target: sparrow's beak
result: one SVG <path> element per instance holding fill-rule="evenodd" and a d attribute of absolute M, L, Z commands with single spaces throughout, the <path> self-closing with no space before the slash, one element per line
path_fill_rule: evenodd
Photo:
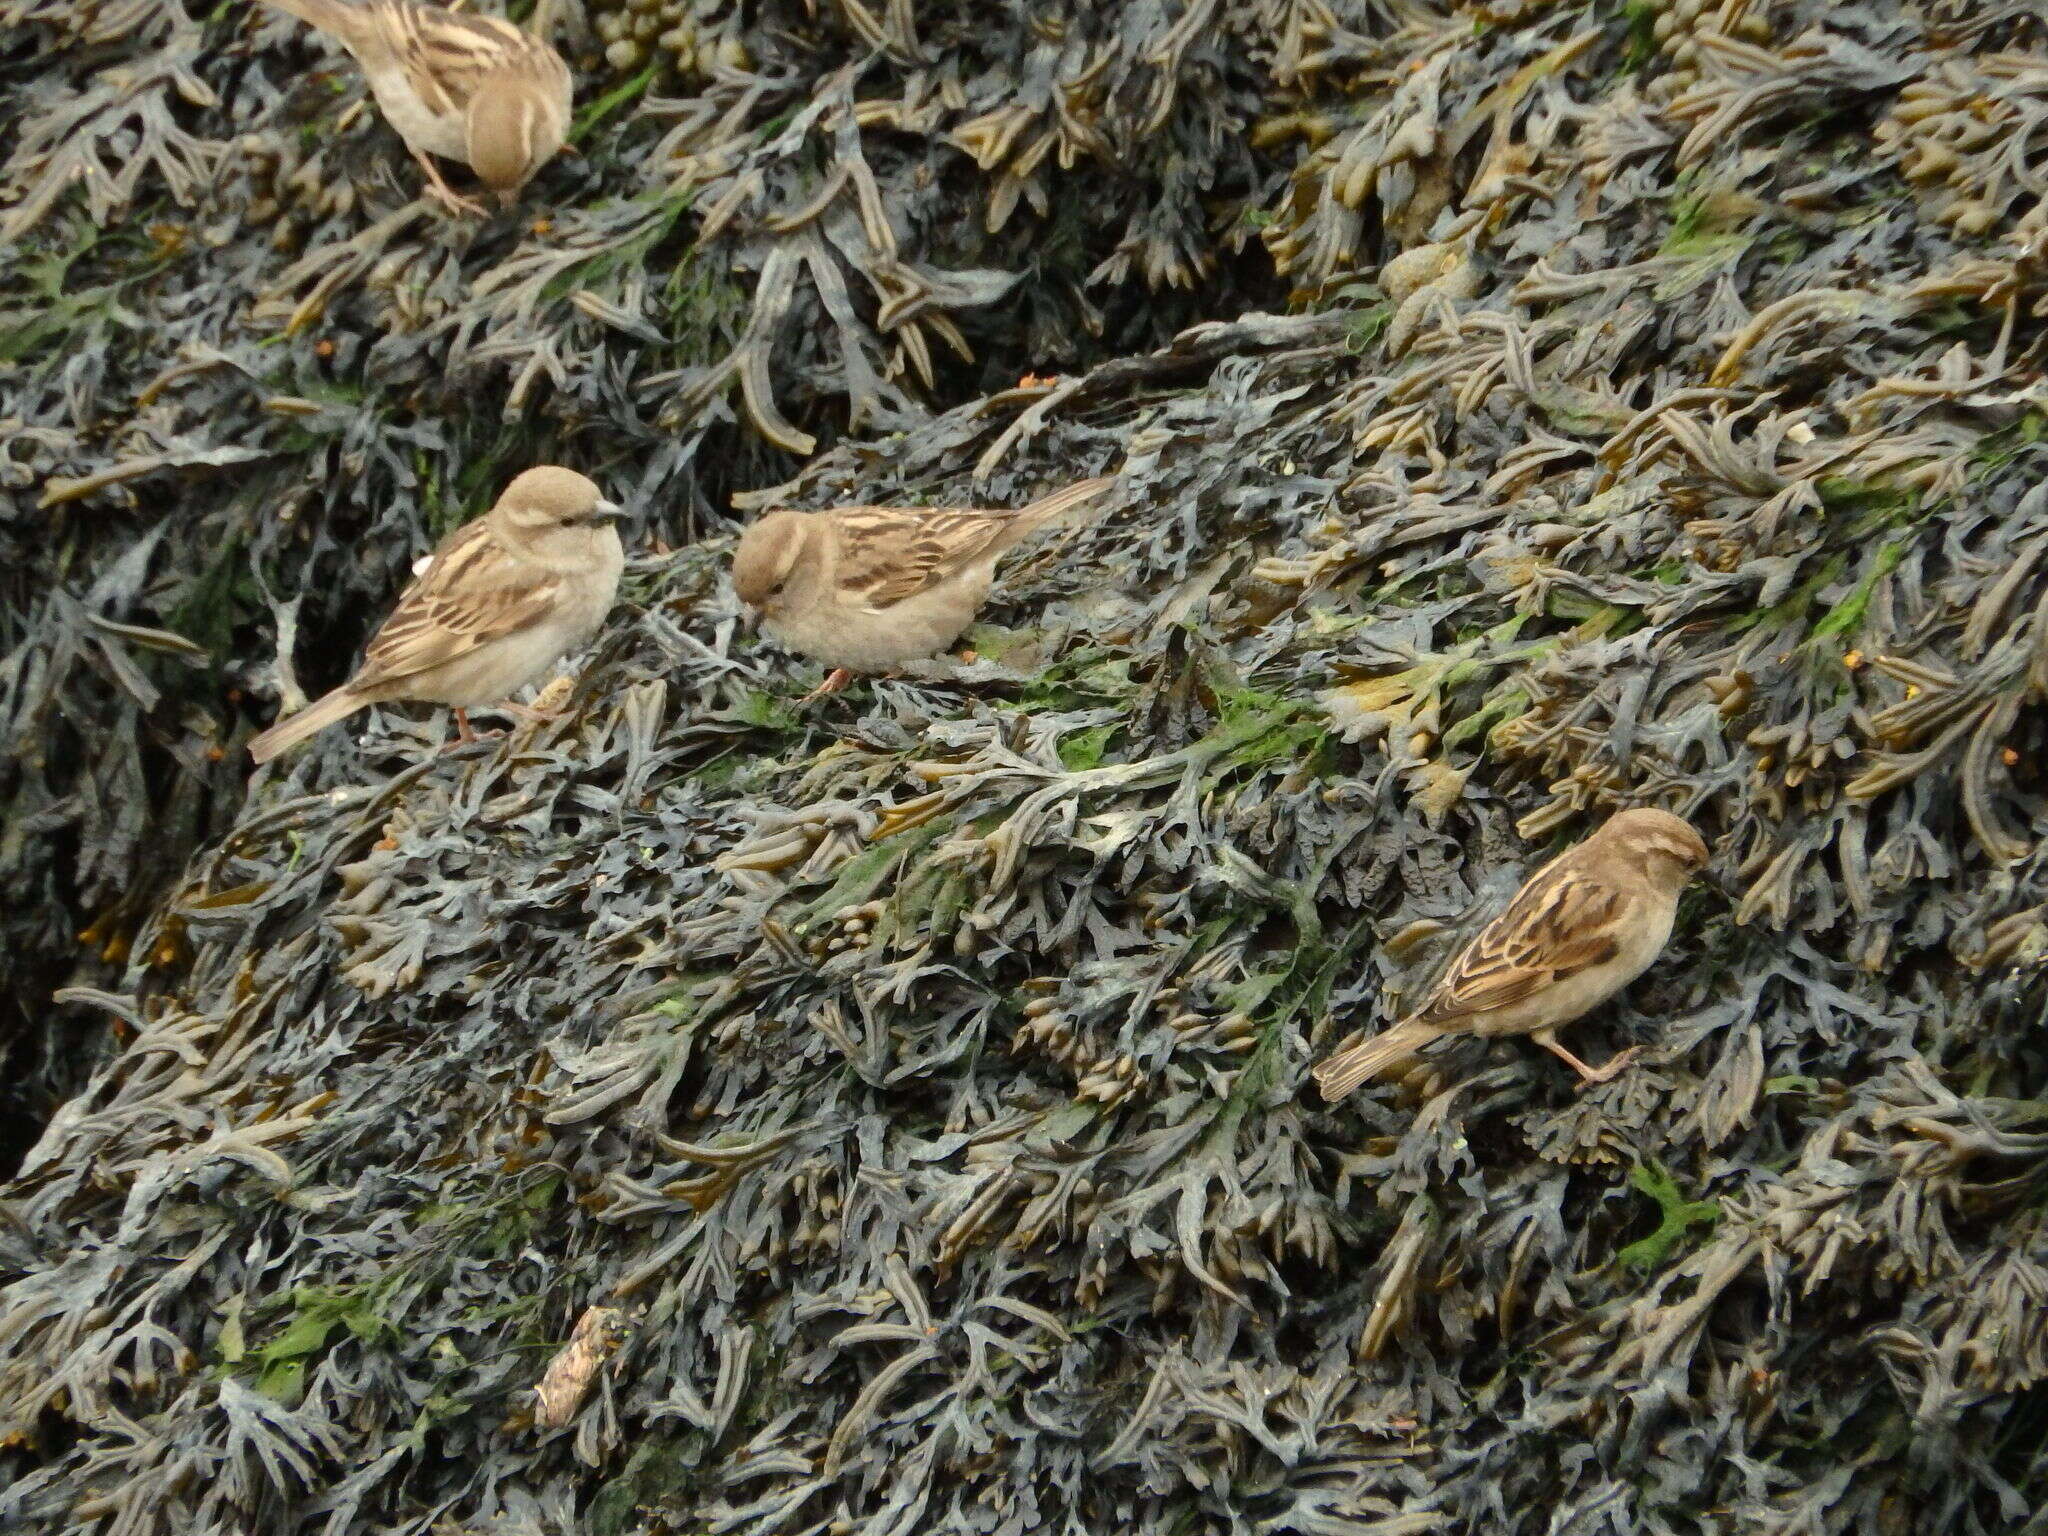
<path fill-rule="evenodd" d="M 589 515 L 591 521 L 615 520 L 624 516 L 624 509 L 619 505 L 608 500 L 599 499 L 594 505 Z"/>

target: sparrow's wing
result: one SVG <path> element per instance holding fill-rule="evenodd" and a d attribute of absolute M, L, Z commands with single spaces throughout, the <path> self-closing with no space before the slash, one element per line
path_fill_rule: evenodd
<path fill-rule="evenodd" d="M 488 533 L 488 519 L 478 519 L 459 529 L 437 549 L 424 573 L 409 587 L 367 648 L 364 664 L 351 685 L 359 689 L 383 686 L 440 666 L 541 621 L 552 611 L 561 585 L 559 579 L 516 560 Z"/>
<path fill-rule="evenodd" d="M 1006 525 L 1013 514 L 967 508 L 911 509 L 864 506 L 840 510 L 832 519 L 838 546 L 837 578 L 847 597 L 873 610 L 884 609 L 914 596 L 1003 548 Z"/>
<path fill-rule="evenodd" d="M 1613 887 L 1592 878 L 1568 854 L 1537 874 L 1459 956 L 1414 1018 L 1439 1027 L 1519 1003 L 1546 987 L 1613 958 L 1619 952 L 1619 927 L 1625 900 Z"/>
<path fill-rule="evenodd" d="M 552 48 L 508 22 L 495 17 L 415 4 L 407 0 L 372 0 L 364 9 L 377 46 L 401 67 L 426 108 L 438 116 L 461 116 L 484 79 L 514 64 L 531 67 L 553 61 L 555 70 L 564 68 Z"/>
<path fill-rule="evenodd" d="M 997 556 L 1036 529 L 1115 483 L 1111 476 L 1077 482 L 1013 512 L 965 507 L 921 509 L 862 506 L 840 510 L 833 519 L 838 546 L 837 579 L 847 596 L 875 611 L 887 608 Z"/>

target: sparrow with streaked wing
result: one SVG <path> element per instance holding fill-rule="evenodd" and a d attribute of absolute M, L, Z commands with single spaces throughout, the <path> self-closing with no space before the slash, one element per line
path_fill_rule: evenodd
<path fill-rule="evenodd" d="M 1634 1046 L 1617 1054 L 1600 1068 L 1591 1068 L 1558 1042 L 1557 1031 L 1621 991 L 1653 962 L 1670 938 L 1679 895 L 1709 856 L 1699 832 L 1675 815 L 1657 809 L 1632 809 L 1615 814 L 1592 835 L 1543 866 L 1523 885 L 1509 905 L 1472 939 L 1412 1016 L 1378 1035 L 1348 1041 L 1313 1069 L 1324 1100 L 1334 1101 L 1440 1036 L 1463 1033 L 1485 1037 L 1526 1034 L 1573 1068 L 1585 1085 L 1615 1076 L 1635 1056 Z"/>
<path fill-rule="evenodd" d="M 258 764 L 368 704 L 409 700 L 453 705 L 463 741 L 474 740 L 466 710 L 500 702 L 589 641 L 611 608 L 623 568 L 623 547 L 612 521 L 622 512 L 587 477 L 563 467 L 540 466 L 516 476 L 489 512 L 448 534 L 371 640 L 362 665 L 350 680 L 251 740 L 248 750 Z"/>
<path fill-rule="evenodd" d="M 568 67 L 553 46 L 501 19 L 399 0 L 265 0 L 340 42 L 360 64 L 379 107 L 427 173 L 431 192 L 452 211 L 484 213 L 483 206 L 449 189 L 431 157 L 437 155 L 468 164 L 504 207 L 511 207 L 532 175 L 562 148 L 570 123 L 573 83 Z"/>
<path fill-rule="evenodd" d="M 854 672 L 876 673 L 944 651 L 967 628 L 989 594 L 999 557 L 1028 535 L 1107 489 L 1114 476 L 1080 481 L 1014 512 L 958 507 L 921 509 L 865 505 L 812 512 L 773 510 L 747 528 L 735 553 L 732 582 L 741 601 L 759 613 L 767 630 L 783 645 L 824 664 L 833 671 L 805 702 L 846 686 Z"/>

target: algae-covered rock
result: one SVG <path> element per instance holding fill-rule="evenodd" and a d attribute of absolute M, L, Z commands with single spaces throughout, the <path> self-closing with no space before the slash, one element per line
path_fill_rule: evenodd
<path fill-rule="evenodd" d="M 1115 26 L 1179 26 L 1190 60 L 1265 22 L 1276 113 L 1313 76 L 1324 115 L 1248 136 L 1282 163 L 1261 228 L 1300 290 L 1292 313 L 1240 313 L 1041 383 L 875 421 L 796 468 L 739 428 L 704 430 L 633 340 L 556 354 L 563 375 L 500 422 L 461 411 L 426 371 L 478 335 L 356 311 L 335 351 L 407 418 L 264 405 L 246 365 L 205 355 L 121 419 L 172 454 L 254 446 L 305 495 L 289 525 L 232 463 L 176 458 L 56 504 L 99 598 L 14 566 L 6 623 L 78 641 L 10 639 L 9 710 L 58 653 L 93 683 L 59 714 L 81 741 L 135 647 L 154 688 L 188 664 L 165 610 L 205 539 L 250 606 L 222 632 L 233 685 L 260 695 L 277 615 L 313 681 L 330 682 L 432 527 L 486 500 L 502 465 L 557 456 L 639 487 L 628 597 L 550 716 L 443 755 L 431 720 L 392 712 L 330 735 L 236 801 L 239 764 L 198 762 L 214 797 L 155 852 L 204 843 L 63 1006 L 108 1025 L 104 1061 L 51 1121 L 0 1202 L 0 1526 L 83 1531 L 863 1532 L 2008 1531 L 2038 1520 L 2048 1349 L 2044 1176 L 2048 450 L 2037 369 L 2048 277 L 2034 138 L 1960 123 L 2031 123 L 2048 37 L 2026 8 L 1676 2 L 1673 6 L 1132 7 Z M 1307 1068 L 1349 1030 L 1388 1023 L 1534 863 L 1635 803 L 1680 811 L 1714 849 L 1660 963 L 1580 1033 L 1645 1047 L 1632 1070 L 1587 1091 L 1527 1042 L 1453 1041 L 1404 1079 L 1324 1107 Z M 735 443 L 722 468 L 744 508 L 864 501 L 1017 505 L 1079 474 L 1118 474 L 1097 515 L 1019 550 L 965 655 L 800 706 L 818 675 L 744 626 L 723 574 L 731 534 L 669 498 Z M 754 334 L 771 264 L 817 269 L 760 230 L 754 268 L 694 204 L 608 266 L 584 316 L 687 273 L 742 294 L 707 370 Z M 498 289 L 541 235 L 502 231 L 436 257 L 448 300 Z M 1939 218 L 1911 126 L 1931 120 L 1993 220 Z M 866 67 L 907 80 L 913 9 L 839 7 L 805 25 L 877 31 Z M 106 365 L 37 356 L 10 375 L 50 419 Z M 744 376 L 851 409 L 805 358 L 771 351 Z M 152 346 L 120 317 L 175 297 L 144 282 L 104 300 L 115 350 Z M 302 247 L 322 267 L 387 215 L 360 205 Z M 21 869 L 61 870 L 49 833 L 8 812 Z M 279 263 L 228 241 L 216 282 L 275 280 Z M 218 700 L 210 737 L 231 746 L 270 705 Z M 149 412 L 204 378 L 211 431 Z M 810 40 L 796 24 L 721 65 L 738 73 Z M 657 216 L 593 194 L 563 229 Z M 603 119 L 652 136 L 672 106 L 638 101 Z M 151 823 L 111 778 L 88 814 Z M 26 541 L 30 477 L 4 536 Z"/>

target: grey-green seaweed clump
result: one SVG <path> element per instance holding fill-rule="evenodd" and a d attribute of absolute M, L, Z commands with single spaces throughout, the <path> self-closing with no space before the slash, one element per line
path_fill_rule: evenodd
<path fill-rule="evenodd" d="M 1076 474 L 1123 470 L 1113 516 L 1022 550 L 965 662 L 794 711 L 814 676 L 737 629 L 718 541 L 646 558 L 560 719 L 468 757 L 426 759 L 406 732 L 326 740 L 229 823 L 139 918 L 124 969 L 65 996 L 115 1022 L 105 1065 L 47 1129 L 0 1206 L 0 1525 L 86 1530 L 797 1532 L 2007 1532 L 2036 1517 L 2048 1407 L 2047 1036 L 2048 490 L 2040 357 L 2048 256 L 2031 135 L 1980 136 L 1921 103 L 2024 126 L 2048 83 L 2048 35 L 2020 6 L 1688 5 L 1684 62 L 1650 8 L 1360 6 L 1315 22 L 1357 99 L 1304 135 L 1262 232 L 1304 299 L 824 452 L 765 501 L 1023 499 Z M 1390 1017 L 1519 872 L 1623 803 L 1682 810 L 1718 855 L 1659 966 L 1582 1031 L 1648 1047 L 1634 1070 L 1582 1094 L 1537 1052 L 1465 1042 L 1334 1112 L 1305 1090 L 1308 1065 L 1352 1026 Z M 265 531 L 388 593 L 412 548 L 339 537 L 487 429 L 519 456 L 568 441 L 593 465 L 637 463 L 640 409 L 467 425 L 418 381 L 420 416 L 398 445 L 287 411 L 263 450 L 355 509 Z M 532 1391 L 591 1306 L 618 1310 L 623 1333 L 562 1430 L 536 1433 Z M 101 522 L 183 541 L 140 475 Z M 161 611 L 141 557 L 114 623 Z M 199 351 L 139 418 L 190 379 L 239 375 Z M 659 242 L 609 272 L 666 281 Z M 421 517 L 473 505 L 475 487 L 422 495 Z M 1923 174 L 1929 142 L 1957 155 L 1959 183 Z M 1942 214 L 1958 194 L 1994 210 L 1983 229 Z"/>
<path fill-rule="evenodd" d="M 0 818 L 0 1100 L 39 1121 L 85 1082 L 97 1026 L 76 1010 L 53 1032 L 47 1000 L 63 983 L 110 980 L 188 857 L 232 828 L 243 804 L 239 741 L 276 713 L 271 654 L 303 636 L 301 689 L 331 684 L 414 560 L 528 464 L 553 457 L 618 482 L 644 512 L 638 534 L 677 543 L 726 524 L 729 493 L 782 478 L 845 431 L 884 436 L 995 388 L 1163 342 L 1186 324 L 1282 299 L 1247 219 L 1286 167 L 1230 147 L 1271 83 L 1227 38 L 1188 33 L 1142 5 L 1078 22 L 1073 48 L 1100 33 L 1147 89 L 1091 98 L 1087 152 L 984 165 L 973 121 L 1025 95 L 1054 123 L 1053 77 L 1082 63 L 1048 48 L 1042 18 L 962 6 L 917 17 L 917 46 L 876 54 L 859 6 L 822 15 L 792 4 L 706 17 L 709 75 L 611 74 L 600 12 L 554 5 L 580 79 L 574 156 L 551 162 L 516 218 L 449 223 L 417 197 L 420 177 L 339 52 L 255 5 L 193 11 L 178 0 L 0 0 L 0 549 Z M 0 1166 L 24 1143 L 0 1128 Z"/>

